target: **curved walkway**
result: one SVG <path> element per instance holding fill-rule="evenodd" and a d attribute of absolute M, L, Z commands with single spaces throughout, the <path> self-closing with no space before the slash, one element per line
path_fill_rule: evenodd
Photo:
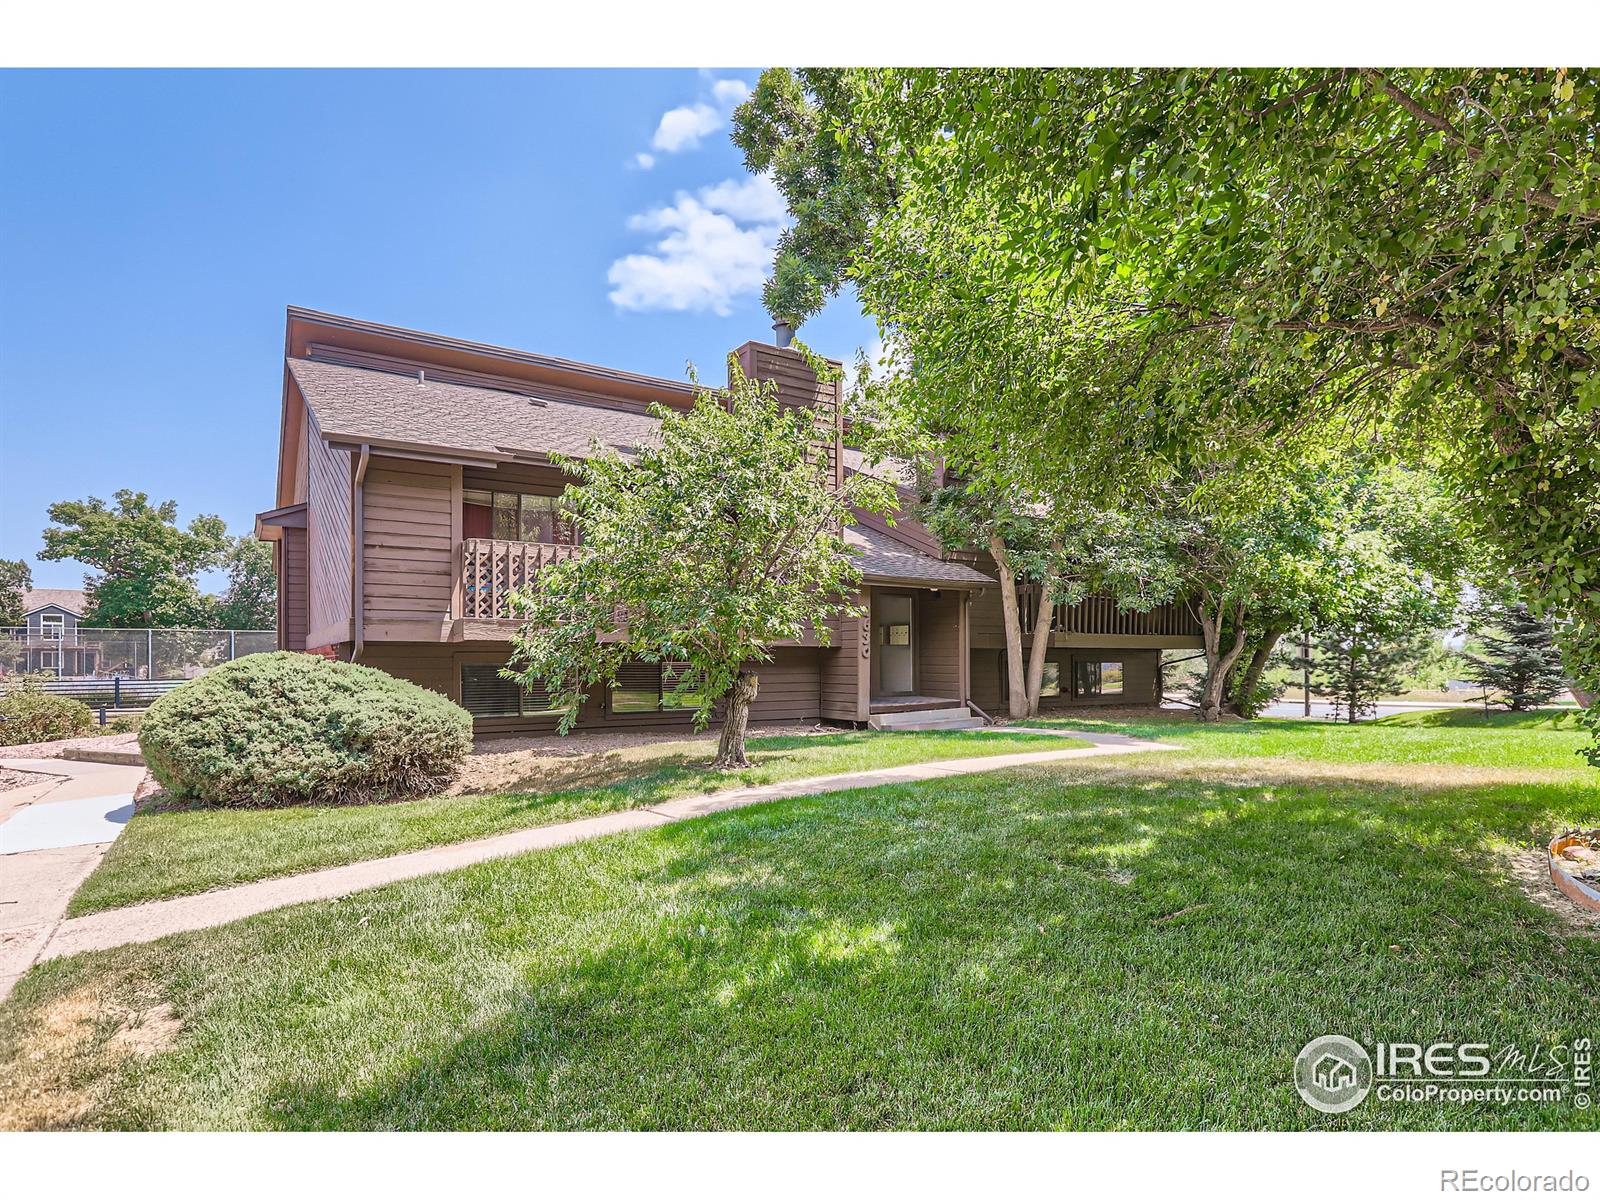
<path fill-rule="evenodd" d="M 60 759 L 4 758 L 0 766 L 41 776 L 41 782 L 0 792 L 0 1002 L 6 998 L 18 978 L 34 963 L 62 918 L 71 896 L 97 865 L 133 813 L 134 795 L 144 775 L 144 767 Z"/>
<path fill-rule="evenodd" d="M 330 899 L 399 881 L 457 870 L 477 863 L 627 831 L 655 827 L 718 812 L 786 798 L 970 774 L 1098 756 L 1181 749 L 1176 746 L 1111 734 L 1008 726 L 1007 731 L 1060 735 L 1092 744 L 1064 749 L 942 761 L 797 780 L 687 797 L 652 806 L 519 831 L 197 894 L 104 911 L 60 922 L 38 956 L 40 961 L 132 943 L 148 942 L 172 934 L 217 926 L 270 910 L 309 901 Z"/>

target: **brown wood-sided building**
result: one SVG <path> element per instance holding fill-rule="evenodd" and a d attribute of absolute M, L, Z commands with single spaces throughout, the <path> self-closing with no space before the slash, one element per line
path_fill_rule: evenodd
<path fill-rule="evenodd" d="M 276 507 L 257 516 L 256 535 L 273 543 L 279 582 L 278 645 L 358 661 L 436 689 L 470 709 L 480 733 L 541 731 L 556 724 L 545 697 L 520 691 L 496 676 L 509 655 L 505 594 L 533 579 L 544 564 L 580 551 L 554 503 L 567 482 L 549 455 L 583 456 L 597 443 L 627 452 L 652 439 L 657 425 L 646 406 L 692 407 L 695 389 L 683 383 L 291 307 L 288 311 Z M 1005 663 L 999 594 L 988 555 L 949 556 L 915 519 L 863 515 L 845 534 L 863 569 L 862 616 L 837 620 L 829 647 L 810 641 L 774 646 L 772 662 L 761 664 L 752 721 L 868 723 L 884 713 L 1003 710 Z M 1199 629 L 1181 605 L 1136 615 L 1094 598 L 1061 613 L 1051 650 L 1044 705 L 1156 705 L 1160 649 L 1200 646 Z M 579 727 L 687 727 L 690 711 L 670 708 L 671 679 L 658 664 L 638 663 L 608 692 L 592 696 L 579 718 Z M 838 407 L 837 383 L 821 384 L 793 349 L 749 341 L 735 352 L 747 376 L 775 380 L 783 403 Z M 840 474 L 861 467 L 836 424 L 832 463 Z"/>

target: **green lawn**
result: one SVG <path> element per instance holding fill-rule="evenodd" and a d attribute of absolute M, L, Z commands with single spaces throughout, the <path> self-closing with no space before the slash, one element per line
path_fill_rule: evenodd
<path fill-rule="evenodd" d="M 1600 784 L 1600 770 L 1587 766 L 1579 751 L 1590 742 L 1574 711 L 1487 714 L 1475 709 L 1417 711 L 1356 724 L 1286 719 L 1236 721 L 1205 727 L 1186 715 L 1153 715 L 1147 719 L 1108 721 L 1070 717 L 1029 720 L 1024 724 L 1046 728 L 1079 728 L 1123 733 L 1181 744 L 1209 757 L 1282 757 L 1305 761 L 1417 763 L 1569 771 Z"/>
<path fill-rule="evenodd" d="M 144 945 L 46 963 L 26 975 L 0 1019 L 0 1125 L 130 1128 L 1003 1128 L 1274 1129 L 1597 1128 L 1596 1111 L 1529 1103 L 1500 1107 L 1368 1101 L 1346 1116 L 1323 1116 L 1303 1105 L 1289 1082 L 1294 1055 L 1311 1037 L 1336 1031 L 1370 1043 L 1458 1038 L 1530 1048 L 1597 1034 L 1600 943 L 1529 900 L 1510 876 L 1508 855 L 1572 824 L 1600 825 L 1600 786 L 1571 770 L 1510 784 L 1485 771 L 1395 770 L 1344 777 L 1293 752 L 1231 767 L 1208 739 L 1252 737 L 1239 729 L 1194 734 L 1197 754 L 1109 758 L 784 801 L 492 863 Z M 1379 765 L 1394 733 L 1451 733 L 1435 753 L 1497 764 L 1501 739 L 1519 744 L 1560 730 L 1400 726 L 1348 730 L 1345 761 Z"/>
<path fill-rule="evenodd" d="M 750 769 L 716 774 L 702 769 L 714 748 L 704 742 L 667 742 L 626 752 L 567 760 L 544 778 L 495 795 L 445 796 L 386 805 L 297 807 L 282 809 L 149 811 L 136 815 L 100 865 L 72 899 L 68 914 L 74 916 L 162 897 L 184 894 L 646 805 L 693 793 L 936 760 L 1073 747 L 1070 740 L 1038 734 L 938 732 L 859 732 L 750 739 Z"/>

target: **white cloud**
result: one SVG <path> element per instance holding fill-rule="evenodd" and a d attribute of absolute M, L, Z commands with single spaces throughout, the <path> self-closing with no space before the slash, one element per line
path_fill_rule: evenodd
<path fill-rule="evenodd" d="M 734 108 L 750 96 L 750 88 L 744 81 L 736 78 L 711 80 L 708 97 L 670 109 L 661 116 L 651 142 L 651 148 L 658 152 L 672 154 L 697 148 L 705 138 L 722 128 Z M 644 170 L 655 164 L 654 155 L 641 154 L 634 160 Z"/>
<path fill-rule="evenodd" d="M 744 81 L 736 78 L 716 80 L 712 87 L 712 94 L 717 105 L 725 111 L 730 111 L 750 96 L 750 88 Z"/>
<path fill-rule="evenodd" d="M 624 310 L 710 311 L 725 317 L 738 297 L 760 291 L 769 270 L 785 211 L 781 198 L 767 177 L 729 180 L 699 189 L 697 193 L 678 192 L 672 204 L 635 215 L 627 222 L 631 230 L 660 235 L 644 253 L 630 254 L 613 262 L 608 273 L 611 303 Z"/>
<path fill-rule="evenodd" d="M 655 156 L 647 152 L 640 152 L 635 155 L 633 165 L 642 170 L 650 170 L 655 164 Z"/>
<path fill-rule="evenodd" d="M 698 103 L 668 110 L 661 117 L 651 143 L 653 149 L 668 153 L 675 153 L 697 147 L 705 136 L 717 130 L 722 124 L 723 114 L 709 104 Z"/>
<path fill-rule="evenodd" d="M 787 214 L 785 201 L 769 176 L 764 174 L 740 180 L 728 180 L 699 190 L 698 195 L 702 203 L 711 209 L 725 213 L 741 221 L 770 223 L 783 221 Z"/>

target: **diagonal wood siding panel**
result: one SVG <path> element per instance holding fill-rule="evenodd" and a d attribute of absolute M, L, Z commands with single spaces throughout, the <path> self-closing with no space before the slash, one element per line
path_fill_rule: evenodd
<path fill-rule="evenodd" d="M 338 630 L 329 640 L 348 640 L 351 617 L 351 453 L 331 448 L 323 440 L 313 412 L 307 408 L 307 518 L 306 541 L 309 613 L 299 648 L 305 648 L 304 635 Z"/>

